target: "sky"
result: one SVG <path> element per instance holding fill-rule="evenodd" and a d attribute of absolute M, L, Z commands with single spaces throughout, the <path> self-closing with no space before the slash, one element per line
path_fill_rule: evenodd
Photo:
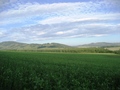
<path fill-rule="evenodd" d="M 96 42 L 120 42 L 120 0 L 0 0 L 0 42 L 9 41 L 14 41 L 28 43 L 41 43 L 39 44 L 46 43 L 53 43 L 51 42 L 61 43 L 69 45 L 78 45 Z"/>

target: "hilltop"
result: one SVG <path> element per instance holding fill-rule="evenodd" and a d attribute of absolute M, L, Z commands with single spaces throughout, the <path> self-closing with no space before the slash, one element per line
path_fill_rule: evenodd
<path fill-rule="evenodd" d="M 116 47 L 120 46 L 120 43 L 113 43 L 101 42 L 96 42 L 98 43 L 93 43 L 81 45 L 76 46 L 80 48 L 82 47 L 86 48 L 91 47 Z"/>
<path fill-rule="evenodd" d="M 69 48 L 72 47 L 67 45 L 56 43 L 52 43 L 38 44 L 31 44 L 23 43 L 12 41 L 8 41 L 4 42 L 1 42 L 0 45 L 0 49 L 3 50 L 33 50 L 45 48 Z"/>
<path fill-rule="evenodd" d="M 50 49 L 48 48 L 52 49 L 56 48 L 54 49 L 65 48 L 89 48 L 93 47 L 98 48 L 105 48 L 109 49 L 110 47 L 110 50 L 112 46 L 112 49 L 116 48 L 116 46 L 118 51 L 120 48 L 120 43 L 111 43 L 103 42 L 93 43 L 81 45 L 75 46 L 71 46 L 63 44 L 57 43 L 51 43 L 37 44 L 38 43 L 34 44 L 33 43 L 31 44 L 18 42 L 12 41 L 8 41 L 4 42 L 1 42 L 0 45 L 0 50 L 33 50 L 46 49 Z"/>

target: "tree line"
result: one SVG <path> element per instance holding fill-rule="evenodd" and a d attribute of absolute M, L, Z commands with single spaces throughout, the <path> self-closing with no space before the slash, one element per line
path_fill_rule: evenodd
<path fill-rule="evenodd" d="M 43 49 L 29 50 L 11 50 L 14 51 L 25 51 L 38 52 L 52 52 L 65 53 L 114 53 L 114 51 L 111 51 L 107 49 L 103 48 L 53 48 L 55 49 L 51 48 L 46 48 L 48 49 Z M 116 54 L 120 52 L 118 51 L 115 52 Z"/>

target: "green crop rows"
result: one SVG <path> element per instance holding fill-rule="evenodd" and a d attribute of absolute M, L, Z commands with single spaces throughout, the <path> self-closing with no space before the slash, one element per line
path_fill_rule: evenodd
<path fill-rule="evenodd" d="M 50 53 L 30 52 L 15 52 L 1 51 L 0 54 L 0 90 L 120 90 L 120 55 L 110 54 L 78 54 L 66 53 L 68 54 L 62 53 Z"/>

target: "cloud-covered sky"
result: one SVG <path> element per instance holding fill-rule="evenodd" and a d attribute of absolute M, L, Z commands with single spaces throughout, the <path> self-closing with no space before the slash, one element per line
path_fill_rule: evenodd
<path fill-rule="evenodd" d="M 86 43 L 97 42 L 120 42 L 120 0 L 0 0 L 0 42 L 5 41 L 14 41 L 30 43 L 49 43 L 53 42 L 62 43 L 70 45 L 77 45 Z"/>

